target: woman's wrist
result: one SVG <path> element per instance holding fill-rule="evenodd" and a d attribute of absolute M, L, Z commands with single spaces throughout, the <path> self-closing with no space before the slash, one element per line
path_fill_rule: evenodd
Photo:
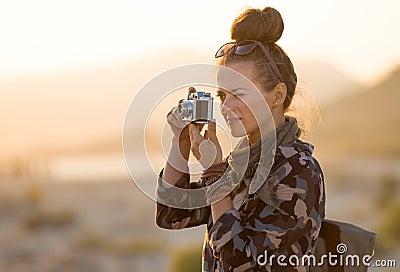
<path fill-rule="evenodd" d="M 190 140 L 186 139 L 181 139 L 181 140 L 176 136 L 174 136 L 172 140 L 172 145 L 174 145 L 178 150 L 183 158 L 187 161 L 188 161 L 190 153 Z"/>
<path fill-rule="evenodd" d="M 205 181 L 205 185 L 208 186 L 209 186 L 218 181 L 225 173 L 228 165 L 227 162 L 220 161 L 220 162 L 215 163 L 205 170 L 204 170 L 202 174 L 201 179 Z"/>
<path fill-rule="evenodd" d="M 209 205 L 213 204 L 230 195 L 230 194 L 233 190 L 235 186 L 232 182 L 232 180 L 231 173 L 228 172 L 221 175 L 217 174 L 213 177 L 206 179 L 206 203 Z"/>

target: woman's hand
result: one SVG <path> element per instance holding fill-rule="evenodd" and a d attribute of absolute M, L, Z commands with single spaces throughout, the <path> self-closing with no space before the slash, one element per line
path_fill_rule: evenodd
<path fill-rule="evenodd" d="M 191 150 L 193 154 L 203 167 L 203 168 L 207 168 L 214 164 L 222 161 L 222 150 L 216 135 L 216 124 L 213 120 L 208 123 L 208 128 L 205 132 L 203 137 L 200 133 L 202 127 L 197 124 L 191 123 L 189 125 L 189 133 Z"/>
<path fill-rule="evenodd" d="M 184 121 L 181 118 L 178 112 L 178 107 L 175 107 L 171 109 L 167 115 L 167 121 L 173 133 L 174 137 L 175 138 L 180 140 L 178 141 L 185 142 L 185 141 L 189 142 L 190 138 L 189 140 L 188 128 Z"/>

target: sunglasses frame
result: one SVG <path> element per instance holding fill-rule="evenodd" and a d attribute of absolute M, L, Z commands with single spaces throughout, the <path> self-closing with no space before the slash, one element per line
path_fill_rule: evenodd
<path fill-rule="evenodd" d="M 263 53 L 267 59 L 274 73 L 281 82 L 283 82 L 281 74 L 279 70 L 271 56 L 268 49 L 262 42 L 254 40 L 245 40 L 238 43 L 234 42 L 229 42 L 223 45 L 219 48 L 215 54 L 215 58 L 219 58 L 225 55 L 228 51 L 233 49 L 234 50 L 233 52 L 237 55 L 246 55 L 252 52 L 257 46 L 260 47 Z M 238 51 L 239 47 L 250 46 L 250 48 L 244 52 L 242 52 Z M 232 46 L 225 50 L 225 49 L 228 45 L 232 45 Z M 245 46 L 241 44 L 246 43 Z"/>

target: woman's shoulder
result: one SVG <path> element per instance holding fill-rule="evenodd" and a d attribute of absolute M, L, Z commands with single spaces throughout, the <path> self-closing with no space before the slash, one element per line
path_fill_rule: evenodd
<path fill-rule="evenodd" d="M 323 174 L 318 162 L 312 155 L 314 148 L 312 144 L 299 140 L 297 140 L 288 144 L 277 146 L 276 151 L 275 161 L 270 171 L 266 180 L 257 192 L 259 198 L 269 205 L 276 205 L 274 207 L 283 202 L 294 200 L 293 195 L 296 195 L 300 198 L 307 199 L 309 192 L 314 192 L 311 194 L 323 194 L 323 180 Z M 314 191 L 319 185 L 321 189 L 316 191 Z"/>
<path fill-rule="evenodd" d="M 298 139 L 288 144 L 277 146 L 275 158 L 276 164 L 289 166 L 291 170 L 290 172 L 295 175 L 301 172 L 322 172 L 321 168 L 316 158 L 313 156 L 314 146 L 310 143 Z"/>
<path fill-rule="evenodd" d="M 307 156 L 312 156 L 314 150 L 314 146 L 310 143 L 297 139 L 297 140 L 287 144 L 277 146 L 276 151 L 276 155 L 281 156 L 288 159 L 296 155 Z"/>

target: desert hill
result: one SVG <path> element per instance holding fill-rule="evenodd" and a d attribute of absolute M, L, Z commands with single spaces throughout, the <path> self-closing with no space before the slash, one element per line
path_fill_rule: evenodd
<path fill-rule="evenodd" d="M 363 91 L 356 92 L 343 97 L 335 103 L 322 108 L 321 113 L 323 123 L 315 125 L 315 130 L 312 138 L 315 143 L 319 145 L 319 148 L 325 152 L 338 152 L 346 154 L 355 154 L 353 153 L 366 154 L 400 156 L 400 123 L 399 119 L 400 115 L 400 109 L 399 105 L 400 97 L 400 67 L 392 71 L 385 79 L 376 85 Z"/>

